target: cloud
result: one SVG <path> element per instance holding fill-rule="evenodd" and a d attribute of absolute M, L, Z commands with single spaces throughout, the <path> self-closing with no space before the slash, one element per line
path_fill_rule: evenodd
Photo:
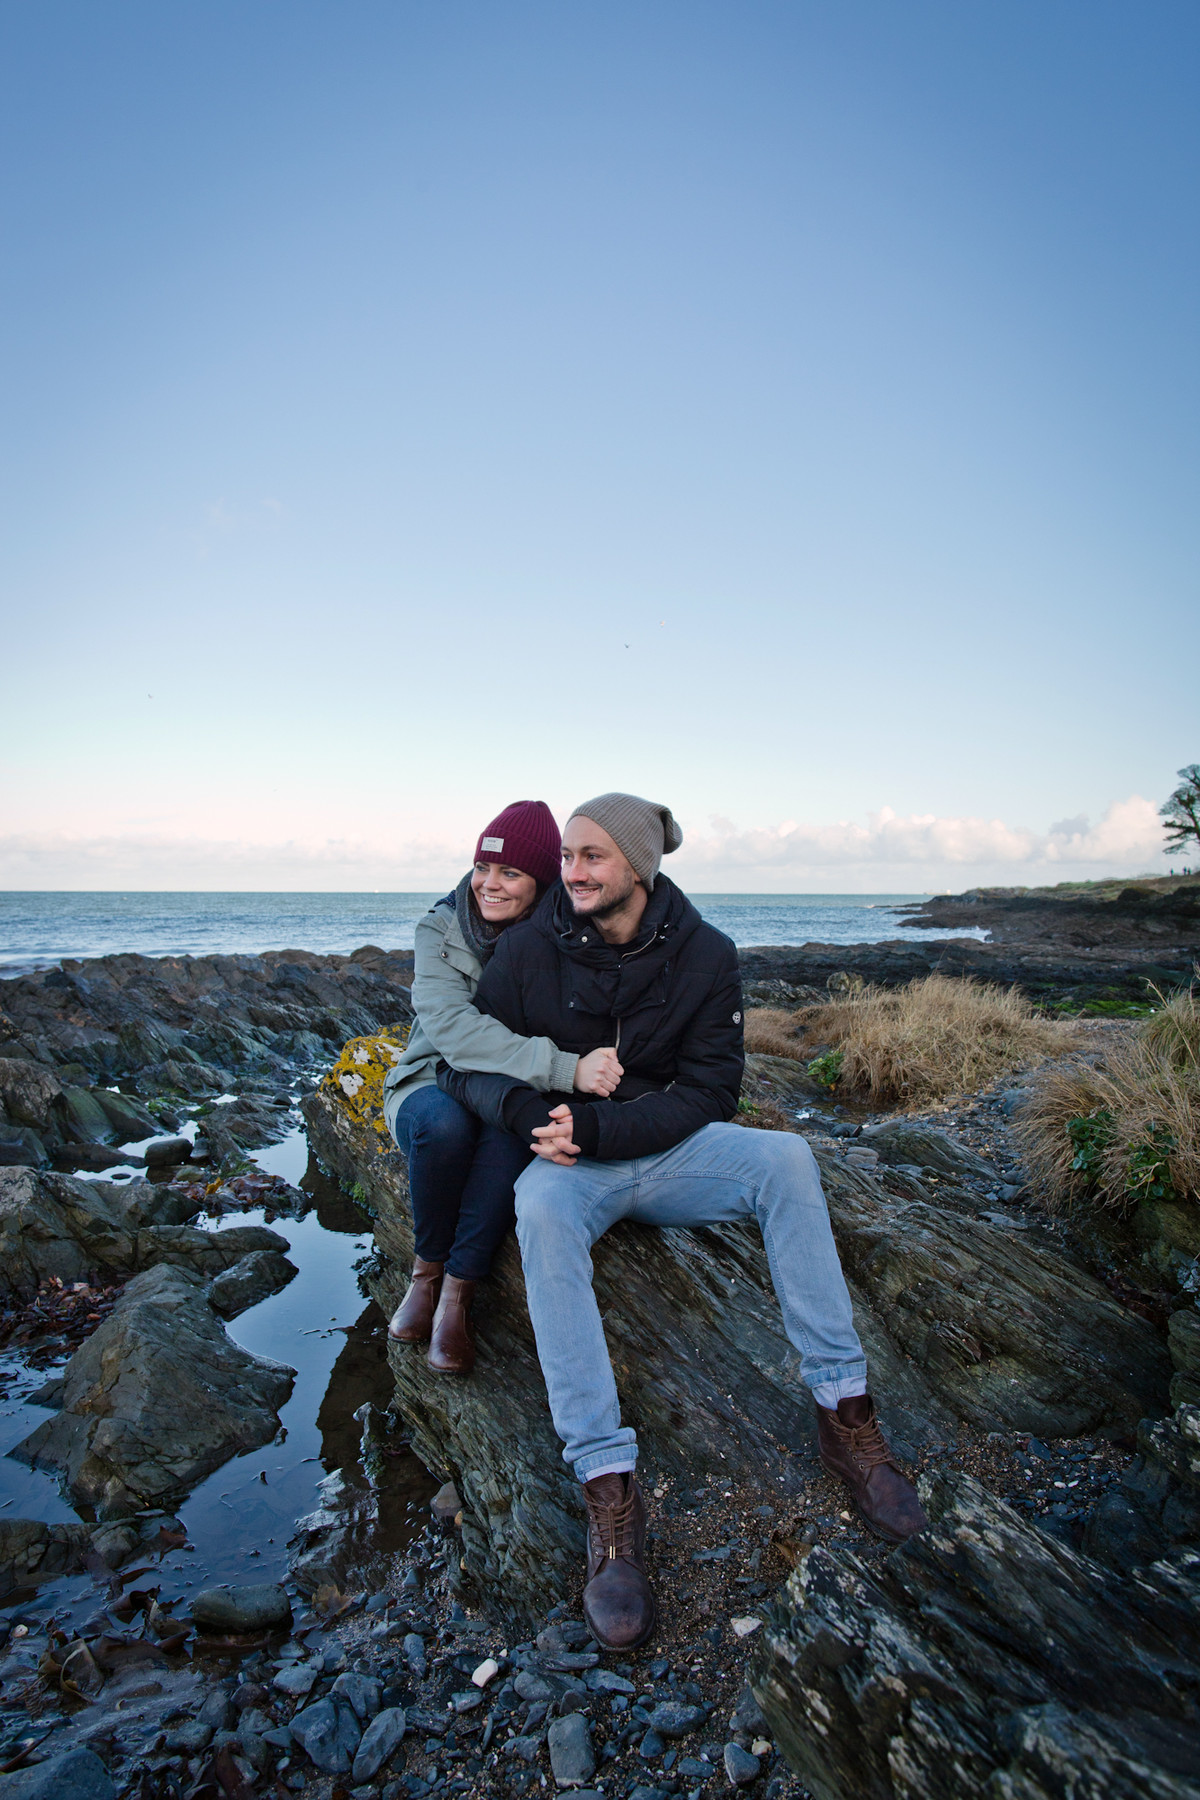
<path fill-rule="evenodd" d="M 746 829 L 727 819 L 713 818 L 705 831 L 686 828 L 684 845 L 667 867 L 687 886 L 751 891 L 912 890 L 951 884 L 964 887 L 996 880 L 1022 886 L 1092 874 L 1128 874 L 1162 866 L 1162 830 L 1154 803 L 1135 796 L 1110 805 L 1095 826 L 1083 815 L 1059 821 L 1043 833 L 995 819 L 911 814 L 903 817 L 887 806 L 861 823 L 846 821 L 818 826 L 788 820 L 778 826 Z M 166 832 L 115 832 L 107 834 L 27 833 L 0 838 L 0 888 L 251 889 L 432 891 L 450 886 L 465 866 L 461 839 L 426 835 L 384 844 L 365 837 L 264 840 L 184 837 Z"/>
<path fill-rule="evenodd" d="M 1094 827 L 1084 815 L 1060 822 L 1042 833 L 996 819 L 940 817 L 929 813 L 901 816 L 886 806 L 862 824 L 844 821 L 822 827 L 789 822 L 777 827 L 743 830 L 727 819 L 712 819 L 708 832 L 689 836 L 679 854 L 679 864 L 700 873 L 712 869 L 801 877 L 823 871 L 911 867 L 915 873 L 931 868 L 1024 868 L 1028 871 L 1085 867 L 1124 873 L 1156 864 L 1162 853 L 1162 827 L 1153 803 L 1135 796 L 1112 804 Z"/>

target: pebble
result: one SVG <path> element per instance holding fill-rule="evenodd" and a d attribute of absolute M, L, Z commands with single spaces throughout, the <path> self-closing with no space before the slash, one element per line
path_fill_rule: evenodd
<path fill-rule="evenodd" d="M 358 1719 L 364 1722 L 379 1712 L 382 1702 L 382 1689 L 379 1680 L 354 1672 L 348 1672 L 339 1675 L 333 1684 L 332 1693 L 345 1698 L 352 1707 Z"/>
<path fill-rule="evenodd" d="M 594 1692 L 605 1692 L 618 1695 L 633 1695 L 636 1691 L 634 1683 L 610 1670 L 602 1668 L 595 1668 L 587 1672 L 584 1679 L 587 1688 Z"/>
<path fill-rule="evenodd" d="M 360 1744 L 361 1732 L 354 1710 L 347 1700 L 327 1697 L 304 1709 L 293 1717 L 290 1727 L 292 1739 L 302 1747 L 314 1765 L 324 1773 L 333 1774 L 348 1773 Z"/>
<path fill-rule="evenodd" d="M 536 1761 L 544 1739 L 539 1735 L 518 1735 L 506 1741 L 503 1754 L 516 1757 L 528 1763 Z"/>
<path fill-rule="evenodd" d="M 555 1690 L 545 1679 L 531 1670 L 521 1670 L 515 1680 L 515 1691 L 521 1699 L 531 1702 L 548 1701 L 554 1697 Z"/>
<path fill-rule="evenodd" d="M 662 1738 L 677 1739 L 685 1737 L 702 1725 L 706 1716 L 704 1708 L 699 1706 L 670 1701 L 655 1705 L 649 1716 L 650 1729 Z"/>
<path fill-rule="evenodd" d="M 416 1679 L 422 1679 L 426 1673 L 427 1661 L 424 1640 L 415 1633 L 409 1633 L 403 1639 L 403 1651 L 410 1670 Z"/>
<path fill-rule="evenodd" d="M 388 1761 L 403 1738 L 406 1728 L 406 1715 L 402 1708 L 392 1707 L 379 1712 L 363 1735 L 354 1758 L 351 1779 L 357 1783 L 371 1782 L 380 1768 Z"/>
<path fill-rule="evenodd" d="M 740 1639 L 749 1636 L 761 1626 L 762 1620 L 756 1616 L 750 1615 L 732 1618 L 731 1625 L 735 1635 Z"/>
<path fill-rule="evenodd" d="M 592 1777 L 596 1764 L 588 1723 L 582 1712 L 574 1711 L 553 1721 L 548 1731 L 548 1744 L 552 1771 L 556 1784 L 561 1787 L 576 1786 Z"/>
<path fill-rule="evenodd" d="M 666 1741 L 652 1728 L 646 1731 L 639 1747 L 639 1755 L 646 1760 L 655 1760 L 663 1756 L 666 1750 Z"/>
<path fill-rule="evenodd" d="M 256 1584 L 240 1586 L 223 1585 L 203 1590 L 194 1597 L 191 1606 L 192 1616 L 198 1626 L 208 1631 L 241 1633 L 290 1628 L 292 1620 L 290 1601 L 284 1588 L 278 1584 Z"/>
<path fill-rule="evenodd" d="M 311 1664 L 293 1664 L 278 1671 L 273 1680 L 272 1685 L 275 1689 L 291 1697 L 299 1699 L 307 1696 L 316 1682 L 318 1673 L 317 1668 Z"/>
<path fill-rule="evenodd" d="M 724 1746 L 723 1759 L 725 1771 L 730 1784 L 736 1787 L 747 1786 L 756 1780 L 760 1773 L 760 1761 L 758 1757 L 745 1750 L 735 1742 L 729 1742 Z"/>
<path fill-rule="evenodd" d="M 499 1673 L 500 1667 L 499 1663 L 493 1658 L 486 1658 L 473 1672 L 471 1678 L 473 1684 L 481 1689 L 485 1688 L 495 1677 Z"/>

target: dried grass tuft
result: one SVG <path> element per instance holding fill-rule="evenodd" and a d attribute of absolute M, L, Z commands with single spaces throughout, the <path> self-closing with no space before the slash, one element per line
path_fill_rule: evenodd
<path fill-rule="evenodd" d="M 1014 1133 L 1043 1196 L 1054 1209 L 1086 1196 L 1123 1210 L 1144 1199 L 1200 1200 L 1200 1007 L 1194 987 L 1162 1001 L 1161 1009 L 1111 1047 L 1101 1065 L 1073 1059 L 1042 1072 L 1032 1086 L 1029 1101 L 1014 1122 Z"/>
<path fill-rule="evenodd" d="M 807 1061 L 821 1051 L 841 1051 L 838 1092 L 859 1095 L 877 1104 L 915 1106 L 979 1089 L 1003 1074 L 1070 1051 L 1079 1040 L 1075 1026 L 1044 1019 L 1014 990 L 934 974 L 892 991 L 870 987 L 791 1014 L 768 1008 L 746 1014 L 746 1047 Z"/>

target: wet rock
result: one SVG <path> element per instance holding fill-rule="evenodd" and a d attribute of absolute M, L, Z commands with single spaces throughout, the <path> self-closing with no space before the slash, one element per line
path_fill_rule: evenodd
<path fill-rule="evenodd" d="M 0 1168 L 0 1293 L 31 1299 L 41 1283 L 54 1276 L 66 1283 L 85 1279 L 97 1268 L 125 1271 L 135 1266 L 135 1241 L 119 1208 L 111 1201 L 111 1184 L 86 1182 L 64 1175 L 21 1168 Z"/>
<path fill-rule="evenodd" d="M 327 1774 L 341 1774 L 349 1772 L 360 1744 L 362 1734 L 358 1720 L 348 1701 L 327 1697 L 298 1712 L 290 1723 L 291 1738 L 300 1745 L 316 1768 Z"/>
<path fill-rule="evenodd" d="M 298 1272 L 297 1267 L 278 1251 L 253 1251 L 213 1279 L 209 1288 L 209 1304 L 224 1317 L 232 1318 L 286 1286 Z"/>
<path fill-rule="evenodd" d="M 41 1139 L 31 1128 L 6 1125 L 0 1125 L 0 1167 L 21 1167 L 39 1170 L 48 1167 L 51 1160 Z"/>
<path fill-rule="evenodd" d="M 62 1113 L 61 1100 L 63 1089 L 57 1077 L 52 1071 L 33 1062 L 0 1056 L 0 1099 L 9 1120 L 16 1125 L 30 1127 L 39 1133 L 55 1132 Z"/>
<path fill-rule="evenodd" d="M 334 1682 L 332 1692 L 348 1701 L 360 1721 L 364 1722 L 373 1717 L 380 1710 L 382 1690 L 380 1681 L 357 1672 L 349 1671 L 338 1676 Z"/>
<path fill-rule="evenodd" d="M 294 1699 L 304 1698 L 310 1692 L 318 1677 L 319 1671 L 313 1663 L 298 1663 L 282 1669 L 275 1674 L 272 1685 L 277 1690 Z"/>
<path fill-rule="evenodd" d="M 1100 1283 L 1054 1252 L 979 1218 L 975 1195 L 956 1209 L 954 1183 L 942 1182 L 938 1201 L 899 1199 L 882 1177 L 820 1151 L 817 1155 L 884 1425 L 916 1451 L 951 1438 L 959 1419 L 989 1430 L 1076 1436 L 1107 1428 L 1125 1432 L 1164 1404 L 1170 1367 L 1155 1329 L 1120 1306 Z M 693 1488 L 706 1474 L 794 1494 L 814 1435 L 810 1409 L 798 1400 L 796 1356 L 786 1339 L 757 1228 L 730 1224 L 692 1232 L 654 1232 L 621 1224 L 594 1246 L 595 1285 L 629 1418 L 636 1418 L 644 1457 L 668 1479 Z M 471 1383 L 446 1384 L 403 1346 L 388 1346 L 398 1405 L 425 1466 L 450 1472 L 462 1508 L 460 1578 L 517 1628 L 526 1629 L 575 1588 L 583 1539 L 579 1494 L 550 1423 L 515 1244 L 507 1242 L 474 1306 L 480 1373 Z M 353 1117 L 326 1085 L 303 1103 L 314 1151 L 347 1187 L 360 1182 L 375 1213 L 380 1263 L 367 1283 L 386 1315 L 398 1302 L 414 1252 L 403 1157 L 380 1149 L 373 1125 Z"/>
<path fill-rule="evenodd" d="M 649 1716 L 650 1727 L 661 1737 L 674 1740 L 683 1738 L 699 1728 L 704 1722 L 706 1715 L 703 1707 L 676 1702 L 664 1702 L 655 1706 Z"/>
<path fill-rule="evenodd" d="M 191 1605 L 192 1616 L 198 1626 L 211 1632 L 250 1633 L 289 1629 L 292 1619 L 291 1606 L 285 1589 L 278 1584 L 251 1584 L 247 1585 L 223 1585 L 201 1591 L 193 1599 Z"/>
<path fill-rule="evenodd" d="M 94 1751 L 86 1748 L 76 1748 L 25 1770 L 4 1776 L 2 1792 L 6 1800 L 113 1800 L 116 1791 L 108 1770 Z"/>
<path fill-rule="evenodd" d="M 148 1109 L 131 1096 L 103 1088 L 92 1088 L 91 1093 L 93 1098 L 106 1115 L 113 1129 L 114 1140 L 118 1143 L 141 1142 L 160 1131 L 160 1123 Z"/>
<path fill-rule="evenodd" d="M 283 1235 L 261 1226 L 234 1226 L 214 1232 L 206 1232 L 187 1225 L 157 1225 L 138 1231 L 135 1248 L 138 1265 L 145 1267 L 165 1263 L 192 1270 L 199 1275 L 216 1277 L 253 1253 L 268 1252 L 284 1260 L 283 1253 L 291 1246 Z"/>
<path fill-rule="evenodd" d="M 0 1598 L 7 1597 L 16 1588 L 28 1586 L 77 1571 L 91 1545 L 92 1526 L 84 1524 L 61 1523 L 52 1525 L 39 1521 L 9 1518 L 0 1522 Z"/>
<path fill-rule="evenodd" d="M 791 1768 L 820 1800 L 857 1800 L 864 1794 L 918 1793 L 930 1800 L 1060 1799 L 1064 1769 L 1087 1770 L 1088 1793 L 1117 1800 L 1196 1793 L 1184 1776 L 1200 1766 L 1200 1732 L 1193 1709 L 1193 1673 L 1200 1650 L 1200 1556 L 1191 1554 L 1121 1577 L 1049 1538 L 965 1475 L 921 1482 L 931 1527 L 870 1568 L 850 1550 L 813 1549 L 796 1570 L 761 1636 L 751 1684 Z"/>
<path fill-rule="evenodd" d="M 876 1152 L 884 1163 L 891 1166 L 912 1165 L 946 1175 L 969 1175 L 992 1181 L 996 1180 L 996 1171 L 967 1147 L 936 1127 L 897 1118 L 865 1129 L 861 1135 L 861 1142 Z"/>
<path fill-rule="evenodd" d="M 192 1150 L 191 1139 L 179 1136 L 175 1137 L 158 1138 L 144 1145 L 142 1152 L 147 1167 L 152 1169 L 178 1165 L 190 1160 Z"/>
<path fill-rule="evenodd" d="M 351 1771 L 352 1780 L 356 1783 L 369 1783 L 389 1760 L 402 1740 L 406 1729 L 405 1711 L 398 1707 L 390 1707 L 378 1713 L 364 1733 L 357 1749 Z"/>
<path fill-rule="evenodd" d="M 230 1340 L 208 1305 L 203 1284 L 186 1270 L 162 1265 L 132 1279 L 113 1312 L 69 1361 L 64 1371 L 63 1411 L 37 1428 L 12 1454 L 39 1467 L 59 1470 L 77 1501 L 131 1511 L 178 1497 L 235 1453 L 267 1443 L 280 1427 L 277 1410 L 290 1393 L 294 1369 L 252 1355 Z"/>
<path fill-rule="evenodd" d="M 724 1746 L 723 1755 L 723 1764 L 728 1781 L 734 1787 L 748 1786 L 757 1779 L 760 1773 L 760 1761 L 757 1756 L 745 1750 L 735 1742 L 731 1741 Z"/>
<path fill-rule="evenodd" d="M 289 1543 L 289 1573 L 300 1591 L 310 1596 L 325 1585 L 341 1585 L 350 1570 L 370 1551 L 372 1538 L 379 1521 L 375 1491 L 348 1482 L 340 1469 L 336 1470 L 318 1485 L 319 1505 L 313 1512 L 301 1518 Z"/>
<path fill-rule="evenodd" d="M 553 1721 L 549 1727 L 547 1739 L 552 1773 L 558 1787 L 578 1787 L 595 1773 L 596 1763 L 588 1722 L 581 1712 L 575 1711 Z"/>

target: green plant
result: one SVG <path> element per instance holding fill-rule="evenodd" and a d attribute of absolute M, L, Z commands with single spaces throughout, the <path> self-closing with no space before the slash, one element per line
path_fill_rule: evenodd
<path fill-rule="evenodd" d="M 835 1088 L 841 1075 L 844 1062 L 844 1050 L 834 1049 L 814 1058 L 806 1065 L 806 1071 L 810 1078 L 831 1091 Z"/>
<path fill-rule="evenodd" d="M 1083 1175 L 1090 1186 L 1098 1178 L 1104 1154 L 1112 1140 L 1113 1128 L 1112 1113 L 1104 1109 L 1098 1109 L 1088 1114 L 1070 1119 L 1067 1124 L 1067 1134 L 1074 1148 L 1074 1155 L 1070 1165 L 1072 1173 Z"/>
<path fill-rule="evenodd" d="M 1173 1135 L 1165 1126 L 1154 1125 L 1145 1139 L 1130 1150 L 1126 1166 L 1126 1193 L 1134 1200 L 1155 1199 L 1170 1200 L 1175 1198 L 1175 1190 L 1171 1178 L 1169 1157 L 1177 1145 Z"/>

